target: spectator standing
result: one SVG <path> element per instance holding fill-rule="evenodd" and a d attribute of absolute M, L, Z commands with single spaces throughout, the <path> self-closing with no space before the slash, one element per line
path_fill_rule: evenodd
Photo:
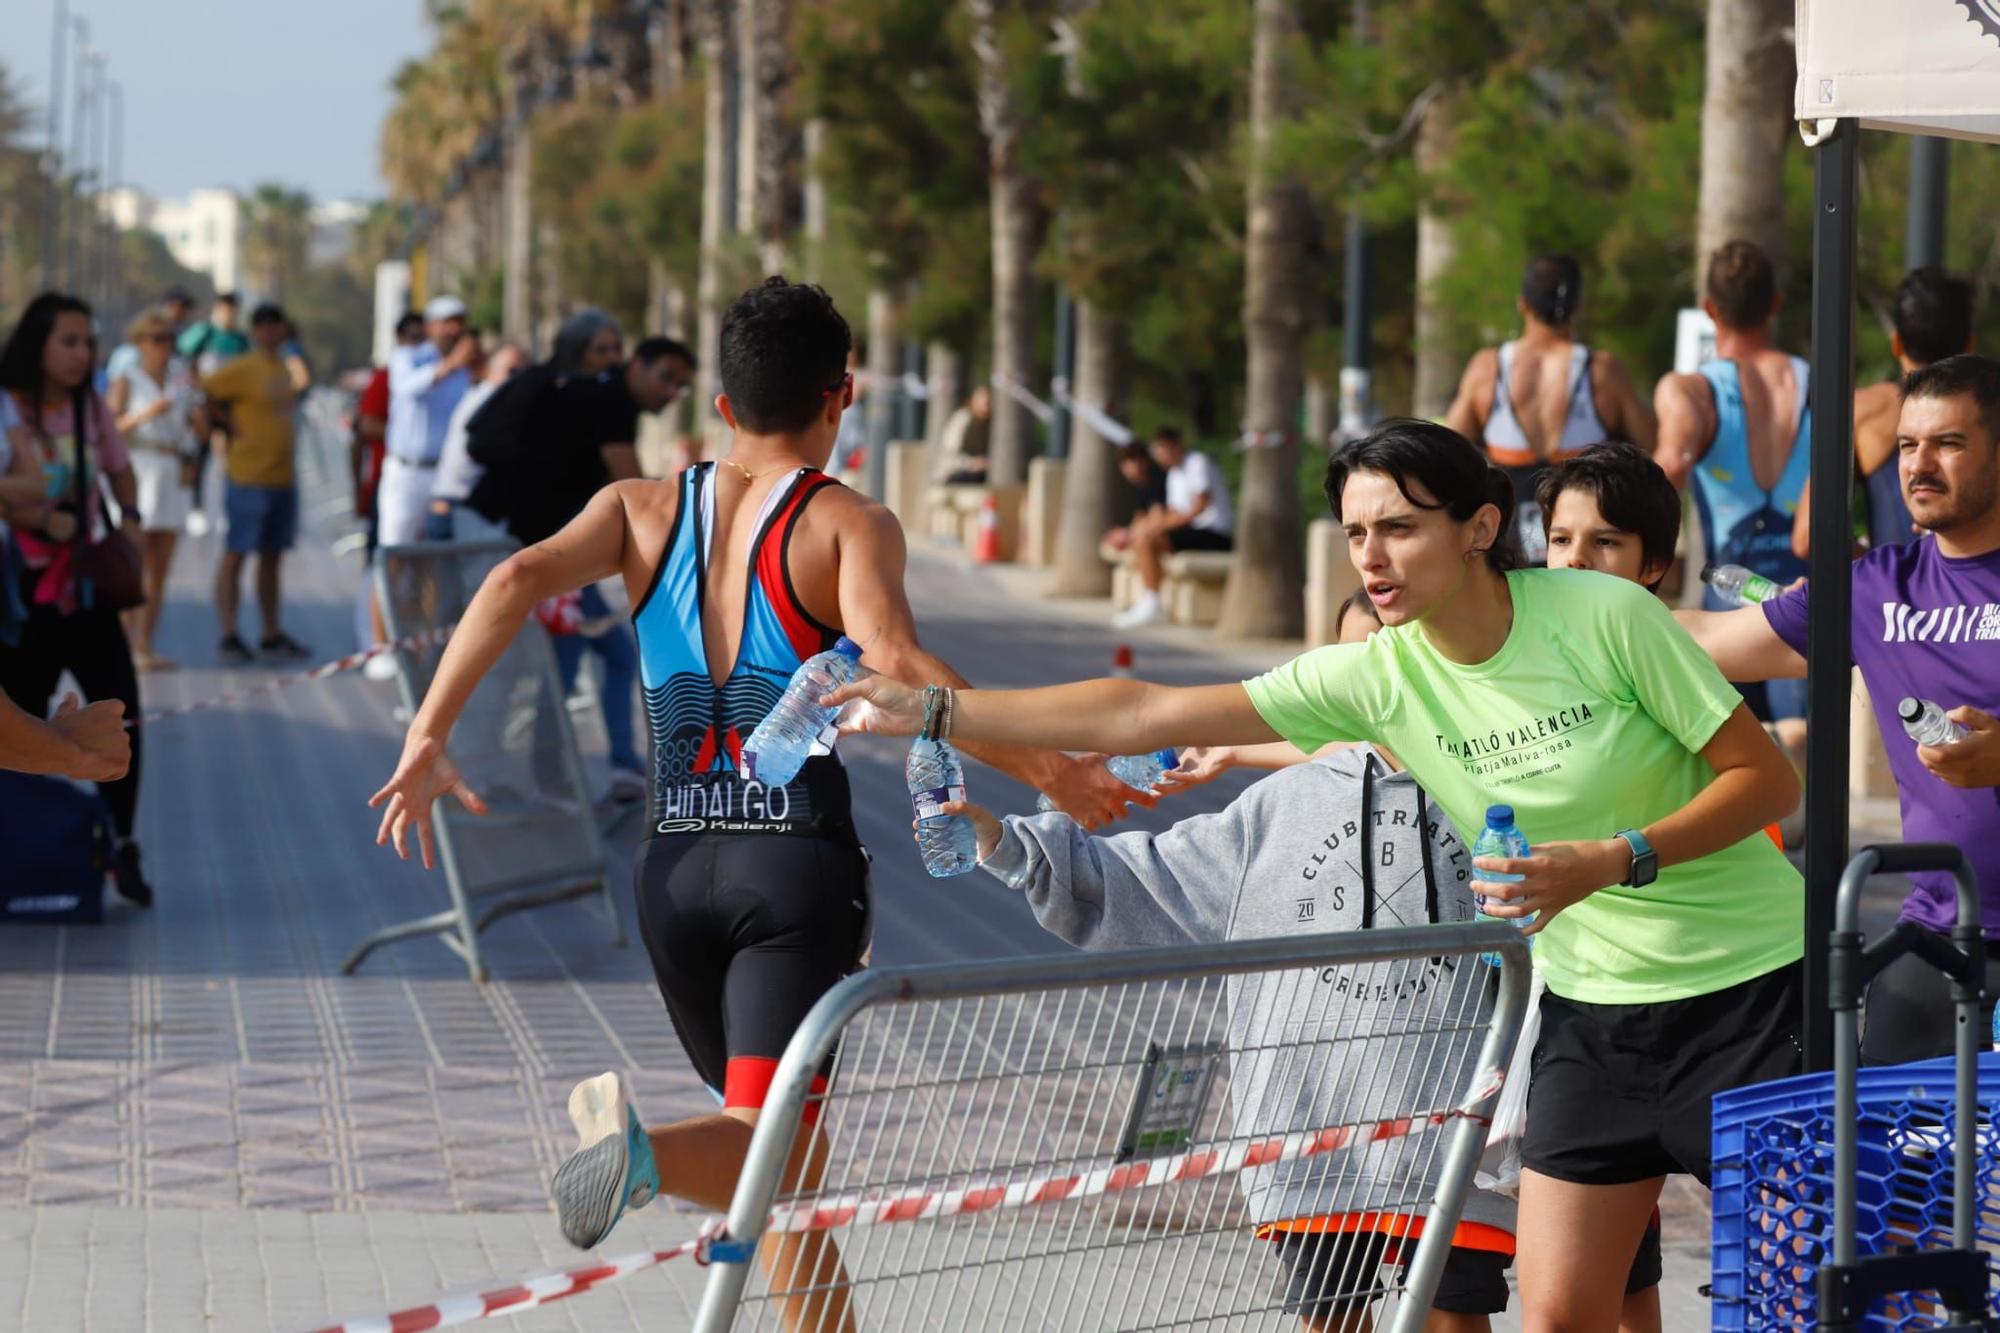
<path fill-rule="evenodd" d="M 89 547 L 103 541 L 109 530 L 98 478 L 108 481 L 119 508 L 125 537 L 137 543 L 140 537 L 138 497 L 126 445 L 109 407 L 90 382 L 97 355 L 91 307 L 74 297 L 45 292 L 31 301 L 0 353 L 0 388 L 10 393 L 46 475 L 49 504 L 33 529 L 17 526 L 14 534 L 26 568 L 20 591 L 28 609 L 15 645 L 0 648 L 0 688 L 21 708 L 37 718 L 45 714 L 64 671 L 71 674 L 91 701 L 118 700 L 131 723 L 130 767 L 121 778 L 98 781 L 118 836 L 110 867 L 118 893 L 139 906 L 150 905 L 154 893 L 142 874 L 140 850 L 133 838 L 141 768 L 142 744 L 137 673 L 120 617 L 79 566 Z"/>
<path fill-rule="evenodd" d="M 984 484 L 987 476 L 992 401 L 990 388 L 982 384 L 972 390 L 966 402 L 953 412 L 940 435 L 938 463 L 933 475 L 940 484 Z"/>
<path fill-rule="evenodd" d="M 1163 561 L 1168 554 L 1184 551 L 1227 551 L 1233 549 L 1233 512 L 1227 485 L 1213 457 L 1186 447 L 1177 429 L 1165 426 L 1156 432 L 1148 446 L 1151 457 L 1165 472 L 1165 504 L 1135 520 L 1130 530 L 1130 544 L 1142 590 L 1135 604 L 1114 618 L 1114 626 L 1125 629 L 1155 624 L 1166 616 L 1158 594 L 1164 579 Z"/>
<path fill-rule="evenodd" d="M 189 366 L 174 354 L 175 333 L 166 314 L 153 310 L 137 317 L 127 332 L 128 344 L 136 349 L 136 358 L 113 376 L 106 397 L 130 448 L 143 538 L 142 553 L 146 602 L 127 614 L 126 627 L 139 671 L 173 669 L 178 664 L 156 653 L 153 646 L 178 535 L 184 529 L 190 510 L 190 484 L 205 419 Z"/>
<path fill-rule="evenodd" d="M 1581 266 L 1569 255 L 1547 255 L 1530 262 L 1524 274 L 1517 304 L 1523 323 L 1518 339 L 1474 353 L 1444 421 L 1475 444 L 1507 475 L 1514 488 L 1516 534 L 1526 560 L 1538 564 L 1544 556 L 1543 518 L 1535 498 L 1538 480 L 1549 465 L 1609 439 L 1631 442 L 1650 454 L 1654 447 L 1655 420 L 1615 356 L 1577 341 L 1572 330 L 1582 293 Z"/>
<path fill-rule="evenodd" d="M 1809 363 L 1772 346 L 1772 325 L 1781 304 L 1774 266 L 1765 251 L 1750 242 L 1730 241 L 1713 254 L 1706 272 L 1703 307 L 1717 326 L 1715 357 L 1692 372 L 1666 374 L 1656 388 L 1655 405 L 1660 422 L 1656 458 L 1679 490 L 1692 486 L 1701 524 L 1705 565 L 1740 564 L 1784 587 L 1806 573 L 1805 562 L 1792 551 L 1792 527 L 1809 471 Z M 1803 680 L 1738 685 L 1758 718 L 1774 725 L 1781 740 L 1792 748 L 1804 745 L 1805 691 Z M 1720 610 L 1728 606 L 1711 590 L 1704 590 L 1705 609 Z"/>
<path fill-rule="evenodd" d="M 1903 495 L 1897 464 L 1897 427 L 1903 399 L 1902 382 L 1911 372 L 1972 349 L 1972 289 L 1969 283 L 1934 266 L 1913 270 L 1900 281 L 1891 301 L 1891 350 L 1898 367 L 1897 376 L 1856 390 L 1853 446 L 1866 509 L 1866 534 L 1870 549 L 1913 539 L 1917 533 Z M 1810 548 L 1810 482 L 1802 490 L 1792 534 L 1794 552 L 1803 560 Z"/>
<path fill-rule="evenodd" d="M 366 522 L 365 557 L 370 568 L 380 538 L 376 500 L 386 455 L 386 434 L 391 401 L 387 363 L 374 369 L 356 405 L 350 453 L 350 464 L 356 516 Z M 381 608 L 374 595 L 373 580 L 365 572 L 357 592 L 356 639 L 361 646 L 379 646 L 385 642 L 386 631 Z M 425 340 L 422 314 L 409 310 L 397 320 L 393 336 L 397 348 L 415 347 Z M 383 681 L 394 679 L 394 661 L 386 655 L 369 659 L 363 671 L 370 680 Z"/>
<path fill-rule="evenodd" d="M 184 287 L 174 286 L 164 292 L 156 309 L 166 320 L 177 351 L 177 342 L 189 323 L 193 307 L 193 298 Z M 107 383 L 115 383 L 121 374 L 137 363 L 140 349 L 129 338 L 113 350 L 106 363 L 105 371 Z"/>
<path fill-rule="evenodd" d="M 383 476 L 377 495 L 379 543 L 389 547 L 422 541 L 435 471 L 453 410 L 473 383 L 469 369 L 478 357 L 477 339 L 467 335 L 466 307 L 456 296 L 434 297 L 424 308 L 426 343 L 393 351 L 389 364 L 390 405 Z"/>
<path fill-rule="evenodd" d="M 527 356 L 518 346 L 503 343 L 485 358 L 482 377 L 462 398 L 452 414 L 435 477 L 425 535 L 428 540 L 483 540 L 507 537 L 505 529 L 489 521 L 469 504 L 470 498 L 485 470 L 469 455 L 469 421 L 502 387 L 527 368 Z"/>
<path fill-rule="evenodd" d="M 304 660 L 310 651 L 281 628 L 281 568 L 283 556 L 296 538 L 298 503 L 295 468 L 295 414 L 297 395 L 292 376 L 280 355 L 288 326 L 282 309 L 264 304 L 252 314 L 253 351 L 225 364 L 202 379 L 202 388 L 210 400 L 227 408 L 235 424 L 226 455 L 228 527 L 226 549 L 218 565 L 215 592 L 221 635 L 218 652 L 223 663 L 240 665 L 252 661 L 253 653 L 237 631 L 241 568 L 247 555 L 257 555 L 256 586 L 263 631 L 258 650 L 267 658 L 284 661 Z"/>
<path fill-rule="evenodd" d="M 226 291 L 215 296 L 208 318 L 183 329 L 176 347 L 180 356 L 190 364 L 198 380 L 250 350 L 250 340 L 239 327 L 239 303 L 236 294 Z M 200 443 L 192 488 L 194 503 L 187 528 L 192 535 L 201 536 L 221 528 L 222 487 L 209 465 L 219 450 L 225 448 L 233 426 L 226 409 L 212 409 L 209 437 Z"/>

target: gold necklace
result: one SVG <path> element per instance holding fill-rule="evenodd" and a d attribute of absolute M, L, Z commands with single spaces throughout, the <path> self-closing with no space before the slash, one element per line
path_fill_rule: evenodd
<path fill-rule="evenodd" d="M 743 465 L 730 458 L 722 458 L 719 462 L 735 469 L 743 478 L 747 487 L 763 477 L 773 475 L 779 472 L 799 469 L 804 465 L 793 462 L 789 462 L 755 473 Z"/>

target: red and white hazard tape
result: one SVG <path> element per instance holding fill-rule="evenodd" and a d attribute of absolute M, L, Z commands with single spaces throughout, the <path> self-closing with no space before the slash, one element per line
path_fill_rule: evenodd
<path fill-rule="evenodd" d="M 594 1262 L 564 1271 L 532 1277 L 490 1291 L 442 1298 L 438 1301 L 389 1313 L 326 1326 L 314 1333 L 411 1333 L 453 1326 L 494 1316 L 517 1313 L 563 1299 L 683 1256 L 695 1255 L 707 1241 L 706 1228 L 703 1236 L 666 1250 L 637 1253 Z"/>
<path fill-rule="evenodd" d="M 766 1229 L 776 1232 L 803 1232 L 935 1218 L 1081 1199 L 1236 1173 L 1252 1168 L 1334 1154 L 1426 1133 L 1459 1118 L 1485 1119 L 1462 1107 L 1455 1110 L 1295 1133 L 1065 1175 L 1050 1174 L 1012 1182 L 995 1181 L 936 1192 L 915 1191 L 889 1196 L 844 1195 L 773 1211 Z M 1499 1090 L 1503 1075 L 1491 1070 L 1473 1104 Z"/>
<path fill-rule="evenodd" d="M 227 691 L 209 698 L 144 714 L 141 720 L 147 725 L 200 712 L 235 706 L 248 700 L 305 682 L 315 681 L 358 668 L 374 658 L 396 651 L 418 651 L 444 642 L 452 631 L 452 626 L 445 626 L 404 638 L 394 643 L 375 646 L 320 665 L 304 672 L 282 675 L 246 688 Z"/>
<path fill-rule="evenodd" d="M 1278 1163 L 1325 1156 L 1426 1133 L 1457 1119 L 1486 1120 L 1468 1108 L 1497 1093 L 1505 1078 L 1502 1070 L 1490 1069 L 1468 1105 L 1448 1111 L 1301 1132 L 1068 1175 L 1045 1175 L 1011 1183 L 993 1182 L 939 1192 L 912 1192 L 884 1197 L 836 1196 L 813 1204 L 773 1210 L 766 1231 L 796 1233 L 889 1224 L 1074 1200 L 1232 1174 Z M 706 1264 L 708 1246 L 721 1238 L 721 1218 L 710 1218 L 696 1238 L 666 1250 L 639 1253 L 527 1279 L 488 1292 L 452 1297 L 388 1314 L 327 1326 L 314 1333 L 417 1333 L 534 1308 L 687 1255 Z"/>

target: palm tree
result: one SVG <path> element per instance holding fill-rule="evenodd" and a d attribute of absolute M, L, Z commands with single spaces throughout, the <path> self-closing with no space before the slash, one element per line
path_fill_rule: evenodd
<path fill-rule="evenodd" d="M 1237 544 L 1217 630 L 1226 636 L 1295 637 L 1303 628 L 1303 568 L 1298 526 L 1298 443 L 1295 422 L 1302 391 L 1309 210 L 1302 182 L 1277 173 L 1272 164 L 1275 133 L 1291 111 L 1296 87 L 1286 57 L 1302 43 L 1298 0 L 1256 0 L 1250 92 L 1250 149 L 1244 320 L 1248 350 L 1244 418 L 1247 449 L 1237 521 Z"/>
<path fill-rule="evenodd" d="M 1453 135 L 1454 98 L 1440 95 L 1425 112 L 1417 132 L 1414 157 L 1426 190 L 1417 211 L 1416 285 L 1412 409 L 1415 416 L 1437 419 L 1446 413 L 1461 371 L 1460 353 L 1451 335 L 1452 322 L 1439 289 L 1457 254 L 1453 220 L 1434 193 L 1444 178 Z"/>
<path fill-rule="evenodd" d="M 1056 596 L 1103 596 L 1111 590 L 1111 570 L 1098 554 L 1107 527 L 1118 511 L 1122 486 L 1116 470 L 1116 447 L 1081 413 L 1073 413 L 1061 513 L 1049 591 Z M 1126 330 L 1116 314 L 1088 296 L 1080 296 L 1076 303 L 1076 367 L 1075 402 L 1111 413 L 1124 401 L 1129 358 Z"/>
<path fill-rule="evenodd" d="M 997 381 L 1027 384 L 1034 380 L 1035 315 L 1033 262 L 1041 241 L 1046 216 L 1035 184 L 1020 161 L 1025 119 L 1015 84 L 1014 37 L 1034 0 L 969 0 L 978 78 L 978 106 L 988 152 L 993 295 L 992 374 Z M 1022 484 L 1032 446 L 1033 421 L 1026 409 L 1004 390 L 994 395 L 988 470 L 989 481 L 999 485 Z"/>
<path fill-rule="evenodd" d="M 243 263 L 264 300 L 281 303 L 306 273 L 310 246 L 312 202 L 307 194 L 270 183 L 257 185 L 250 196 L 241 201 L 245 225 Z"/>
<path fill-rule="evenodd" d="M 788 44 L 789 0 L 741 0 L 737 46 L 740 59 L 738 229 L 757 238 L 761 265 L 766 273 L 777 273 L 787 266 L 787 181 L 796 137 L 780 112 L 794 72 Z"/>
<path fill-rule="evenodd" d="M 1755 242 L 1776 260 L 1783 250 L 1783 159 L 1792 119 L 1793 53 L 1790 32 L 1793 16 L 1792 0 L 1708 0 L 1706 40 L 1706 75 L 1701 114 L 1701 165 L 1695 262 L 1697 278 L 1710 253 L 1732 238 Z"/>

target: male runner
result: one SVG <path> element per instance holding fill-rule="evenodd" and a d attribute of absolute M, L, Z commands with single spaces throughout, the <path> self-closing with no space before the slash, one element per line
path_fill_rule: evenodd
<path fill-rule="evenodd" d="M 1583 289 L 1580 268 L 1570 255 L 1548 255 L 1533 260 L 1524 273 L 1517 305 L 1524 327 L 1518 339 L 1474 353 L 1444 422 L 1481 447 L 1514 484 L 1516 531 L 1526 560 L 1539 564 L 1544 552 L 1542 516 L 1535 499 L 1536 482 L 1549 465 L 1606 440 L 1624 440 L 1650 452 L 1654 442 L 1654 420 L 1621 363 L 1611 354 L 1576 341 L 1571 330 Z"/>
<path fill-rule="evenodd" d="M 958 682 L 958 675 L 920 647 L 904 589 L 904 536 L 891 512 L 823 474 L 852 391 L 849 327 L 822 289 L 773 277 L 742 295 L 723 316 L 717 408 L 734 433 L 728 455 L 665 481 L 619 481 L 603 489 L 564 530 L 512 556 L 489 576 L 458 625 L 409 733 L 396 773 L 370 802 L 385 809 L 378 837 L 406 857 L 413 829 L 427 866 L 432 862 L 431 805 L 449 793 L 475 814 L 484 808 L 445 754 L 451 727 L 476 686 L 541 600 L 619 574 L 630 593 L 654 749 L 654 819 L 635 872 L 640 924 L 670 1016 L 697 1073 L 724 1098 L 722 1111 L 644 1132 L 616 1073 L 581 1083 L 570 1098 L 582 1143 L 553 1184 L 564 1233 L 581 1248 L 596 1245 L 623 1212 L 662 1190 L 714 1210 L 726 1209 L 775 1067 L 797 1024 L 826 989 L 859 966 L 868 936 L 866 864 L 850 814 L 848 779 L 836 755 L 813 758 L 789 786 L 767 790 L 738 776 L 740 744 L 778 700 L 798 665 L 844 633 L 864 646 L 864 665 L 907 682 Z M 1097 760 L 1003 745 L 967 751 L 1047 792 L 1091 828 L 1151 799 L 1115 780 Z M 779 1241 L 777 1260 L 823 1276 L 831 1328 L 846 1317 L 835 1252 L 816 1238 Z"/>

